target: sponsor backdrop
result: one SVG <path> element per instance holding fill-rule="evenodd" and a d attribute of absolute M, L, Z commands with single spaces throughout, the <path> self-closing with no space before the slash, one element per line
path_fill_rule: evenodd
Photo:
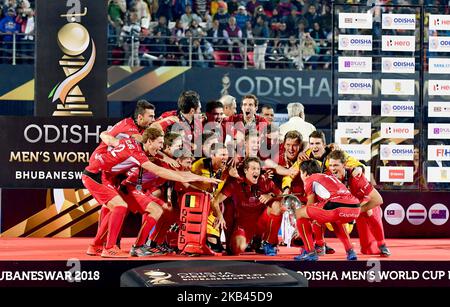
<path fill-rule="evenodd" d="M 37 17 L 36 40 L 36 80 L 35 84 L 36 96 L 36 103 L 35 114 L 39 116 L 92 116 L 105 117 L 107 112 L 106 105 L 106 97 L 107 43 L 105 27 L 107 23 L 107 0 L 78 0 L 72 1 L 49 0 L 36 2 L 39 13 Z M 105 86 L 92 86 L 92 84 L 103 85 Z"/>

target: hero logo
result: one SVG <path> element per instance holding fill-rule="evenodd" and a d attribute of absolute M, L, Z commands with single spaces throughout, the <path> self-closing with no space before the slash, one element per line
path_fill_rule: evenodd
<path fill-rule="evenodd" d="M 390 169 L 388 175 L 390 180 L 391 179 L 405 179 L 405 170 L 397 169 Z"/>
<path fill-rule="evenodd" d="M 450 85 L 442 85 L 436 84 L 434 85 L 433 86 L 433 90 L 436 91 L 450 91 Z"/>
<path fill-rule="evenodd" d="M 387 134 L 408 134 L 410 133 L 410 129 L 408 128 L 397 128 L 387 127 L 385 131 L 386 131 Z"/>
<path fill-rule="evenodd" d="M 408 41 L 400 41 L 402 40 L 393 41 L 392 39 L 388 39 L 390 40 L 387 40 L 387 46 L 390 47 L 396 46 L 399 47 L 410 47 L 411 45 L 412 44 Z"/>
<path fill-rule="evenodd" d="M 433 22 L 434 26 L 450 26 L 450 20 L 446 19 L 442 20 L 442 19 L 437 18 L 433 20 L 435 21 Z"/>

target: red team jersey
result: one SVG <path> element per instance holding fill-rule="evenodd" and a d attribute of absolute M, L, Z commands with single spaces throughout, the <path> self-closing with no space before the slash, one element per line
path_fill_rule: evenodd
<path fill-rule="evenodd" d="M 343 183 L 333 176 L 328 175 L 320 173 L 315 173 L 308 177 L 305 181 L 304 189 L 307 196 L 314 194 L 316 195 L 316 200 L 317 202 L 312 205 L 322 208 L 326 203 L 330 202 L 346 204 L 360 204 L 359 200 L 354 196 L 353 196 Z"/>
<path fill-rule="evenodd" d="M 353 177 L 351 169 L 345 169 L 345 173 L 344 177 L 339 180 L 350 190 L 351 194 L 357 198 L 361 202 L 370 200 L 369 195 L 374 189 L 373 185 L 369 183 L 364 175 L 357 177 Z"/>
<path fill-rule="evenodd" d="M 262 195 L 270 193 L 281 194 L 280 189 L 269 179 L 263 176 L 260 176 L 257 185 L 252 186 L 234 179 L 227 182 L 223 188 L 221 193 L 228 197 L 232 198 L 235 206 L 235 216 L 236 220 L 235 225 L 239 227 L 245 228 L 248 226 L 255 226 L 248 223 L 254 224 L 256 219 L 257 219 L 268 205 L 260 202 L 258 198 Z"/>

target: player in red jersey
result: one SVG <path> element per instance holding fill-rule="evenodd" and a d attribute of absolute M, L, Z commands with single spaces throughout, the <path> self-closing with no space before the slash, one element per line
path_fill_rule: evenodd
<path fill-rule="evenodd" d="M 347 260 L 356 260 L 357 258 L 349 239 L 347 231 L 343 224 L 347 223 L 357 218 L 360 213 L 360 203 L 358 199 L 352 195 L 348 189 L 338 180 L 333 176 L 321 174 L 321 168 L 316 160 L 308 160 L 302 162 L 300 168 L 301 177 L 304 183 L 304 187 L 307 198 L 307 205 L 300 208 L 295 208 L 295 212 L 297 220 L 297 225 L 298 231 L 304 243 L 304 251 L 293 259 L 300 261 L 314 261 L 319 258 L 313 244 L 312 229 L 311 222 L 322 224 L 331 223 L 337 236 L 343 244 L 347 253 Z"/>
<path fill-rule="evenodd" d="M 360 238 L 361 248 L 363 253 L 370 249 L 371 242 L 368 238 L 373 237 L 375 240 L 381 256 L 387 257 L 392 255 L 387 247 L 385 242 L 383 226 L 381 220 L 381 211 L 379 208 L 384 201 L 378 191 L 370 184 L 364 176 L 354 176 L 351 169 L 345 167 L 346 160 L 346 156 L 344 152 L 339 150 L 335 150 L 329 154 L 329 171 L 348 187 L 350 191 L 361 203 L 361 213 L 356 222 Z M 369 227 L 367 227 L 370 234 L 361 229 L 367 223 Z"/>
<path fill-rule="evenodd" d="M 153 173 L 158 176 L 171 180 L 184 182 L 201 181 L 206 181 L 218 183 L 218 180 L 211 178 L 206 178 L 187 172 L 177 172 L 160 167 L 149 161 L 146 152 L 150 151 L 150 136 L 159 133 L 159 136 L 162 140 L 162 134 L 159 130 L 148 128 L 144 133 L 142 138 L 143 144 L 141 144 L 132 138 L 122 139 L 113 149 L 102 155 L 97 155 L 95 159 L 87 166 L 82 176 L 82 180 L 84 185 L 99 203 L 104 204 L 109 208 L 110 212 L 101 222 L 97 235 L 93 243 L 87 251 L 97 255 L 100 249 L 99 242 L 102 242 L 103 230 L 107 228 L 108 235 L 105 247 L 100 256 L 107 257 L 127 257 L 128 255 L 119 249 L 115 244 L 123 222 L 127 209 L 127 204 L 119 194 L 116 188 L 118 186 L 117 175 L 125 173 L 134 166 L 141 166 L 143 169 Z"/>
<path fill-rule="evenodd" d="M 245 177 L 243 182 L 235 179 L 227 180 L 221 192 L 213 198 L 211 205 L 217 219 L 215 224 L 226 230 L 227 224 L 218 205 L 230 197 L 234 203 L 234 230 L 229 243 L 233 254 L 238 255 L 244 251 L 254 236 L 260 236 L 263 241 L 263 248 L 266 255 L 275 256 L 277 252 L 276 247 L 278 243 L 278 232 L 281 224 L 282 208 L 280 201 L 274 201 L 275 194 L 281 194 L 281 192 L 275 185 L 273 181 L 261 175 L 261 163 L 259 159 L 255 157 L 250 157 L 245 159 L 244 164 L 244 171 Z"/>

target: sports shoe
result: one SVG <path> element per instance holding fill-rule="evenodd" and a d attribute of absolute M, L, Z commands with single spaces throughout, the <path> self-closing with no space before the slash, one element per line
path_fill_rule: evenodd
<path fill-rule="evenodd" d="M 321 256 L 325 255 L 326 254 L 334 254 L 335 252 L 335 250 L 334 249 L 330 247 L 325 244 L 326 245 L 321 246 L 317 244 L 315 244 L 315 249 L 318 255 Z"/>
<path fill-rule="evenodd" d="M 129 254 L 123 251 L 116 245 L 109 249 L 103 249 L 102 254 L 101 252 L 101 257 L 110 258 L 128 258 L 129 256 Z"/>
<path fill-rule="evenodd" d="M 313 251 L 308 253 L 304 248 L 301 254 L 300 252 L 300 255 L 294 257 L 294 260 L 297 261 L 317 261 L 319 258 L 317 253 L 314 249 Z"/>
<path fill-rule="evenodd" d="M 390 250 L 389 250 L 385 244 L 383 244 L 379 246 L 380 254 L 380 256 L 385 257 L 389 257 L 391 254 Z"/>
<path fill-rule="evenodd" d="M 347 260 L 352 261 L 353 261 L 357 260 L 357 256 L 353 249 L 349 249 L 347 252 Z"/>
<path fill-rule="evenodd" d="M 273 245 L 268 242 L 264 241 L 262 244 L 262 247 L 266 256 L 276 256 L 277 254 L 277 248 Z"/>
<path fill-rule="evenodd" d="M 156 248 L 161 252 L 165 254 L 172 254 L 176 253 L 174 249 L 169 246 L 165 241 L 164 243 L 161 243 L 163 244 L 157 246 Z"/>
<path fill-rule="evenodd" d="M 96 245 L 90 244 L 87 249 L 86 254 L 92 256 L 101 256 L 103 250 L 103 246 L 101 245 Z"/>

